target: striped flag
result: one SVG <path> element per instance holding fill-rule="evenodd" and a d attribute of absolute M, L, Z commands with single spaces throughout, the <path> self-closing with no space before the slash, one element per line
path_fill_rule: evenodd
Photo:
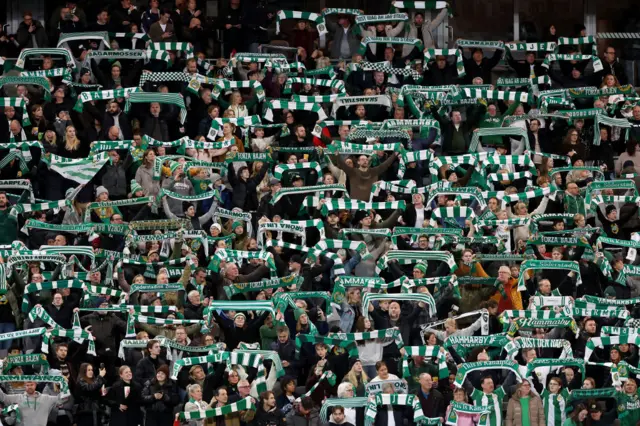
<path fill-rule="evenodd" d="M 49 168 L 55 171 L 65 178 L 72 180 L 80 184 L 87 184 L 105 164 L 109 159 L 107 152 L 102 152 L 91 157 L 76 159 L 70 159 L 52 154 L 49 163 Z"/>

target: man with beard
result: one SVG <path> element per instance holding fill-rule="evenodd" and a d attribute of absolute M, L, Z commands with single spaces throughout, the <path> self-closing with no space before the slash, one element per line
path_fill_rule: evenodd
<path fill-rule="evenodd" d="M 25 393 L 16 395 L 6 395 L 0 388 L 0 399 L 6 407 L 12 404 L 17 404 L 21 414 L 22 420 L 22 425 L 41 426 L 46 426 L 49 414 L 56 405 L 61 403 L 67 398 L 61 392 L 56 396 L 42 394 L 36 391 L 36 382 L 25 382 Z"/>
<path fill-rule="evenodd" d="M 133 134 L 130 123 L 131 121 L 127 115 L 121 109 L 119 103 L 114 100 L 108 103 L 107 111 L 103 114 L 90 102 L 85 103 L 84 106 L 85 110 L 96 120 L 100 121 L 104 133 L 100 136 L 104 139 L 109 135 L 109 130 L 114 126 L 118 131 L 118 140 L 130 140 L 133 138 Z"/>

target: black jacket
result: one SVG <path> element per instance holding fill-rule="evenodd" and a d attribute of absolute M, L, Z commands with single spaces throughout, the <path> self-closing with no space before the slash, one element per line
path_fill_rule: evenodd
<path fill-rule="evenodd" d="M 426 398 L 421 389 L 417 389 L 417 393 L 424 415 L 429 418 L 444 417 L 446 406 L 445 402 L 444 397 L 439 391 L 435 389 L 431 389 L 431 390 Z"/>
<path fill-rule="evenodd" d="M 135 380 L 140 384 L 145 383 L 150 380 L 154 380 L 157 368 L 166 363 L 159 357 L 154 361 L 150 356 L 146 356 L 140 360 L 136 367 L 135 376 Z"/>
<path fill-rule="evenodd" d="M 228 169 L 228 178 L 233 189 L 232 200 L 232 206 L 240 208 L 245 212 L 257 211 L 258 206 L 258 202 L 256 189 L 264 177 L 268 168 L 263 166 L 258 175 L 245 181 L 237 175 L 231 162 Z"/>
<path fill-rule="evenodd" d="M 261 405 L 256 412 L 252 425 L 253 426 L 285 426 L 285 416 L 276 406 L 275 410 L 267 412 L 263 410 Z"/>
<path fill-rule="evenodd" d="M 142 413 L 140 408 L 141 404 L 142 387 L 133 380 L 128 384 L 119 379 L 108 391 L 106 398 L 111 408 L 111 415 L 110 426 L 138 426 L 142 420 Z M 128 408 L 124 411 L 120 410 L 120 405 L 124 405 Z M 126 388 L 129 387 L 128 395 L 126 395 Z"/>
<path fill-rule="evenodd" d="M 107 312 L 105 316 L 98 313 L 93 313 L 80 318 L 82 327 L 91 326 L 91 332 L 95 338 L 96 350 L 99 355 L 105 351 L 106 349 L 113 350 L 116 346 L 118 335 L 118 330 L 121 334 L 126 332 L 126 322 L 111 312 Z"/>
<path fill-rule="evenodd" d="M 142 398 L 146 413 L 145 422 L 145 426 L 173 426 L 173 414 L 174 408 L 180 403 L 177 385 L 168 378 L 162 386 L 155 378 L 146 383 L 142 393 Z M 162 398 L 158 401 L 154 396 L 155 393 L 162 393 Z"/>
<path fill-rule="evenodd" d="M 502 57 L 502 50 L 497 49 L 491 58 L 483 57 L 482 61 L 478 64 L 471 58 L 464 58 L 464 64 L 466 75 L 466 80 L 470 85 L 475 77 L 480 77 L 483 79 L 483 84 L 491 84 L 491 76 L 492 70 L 500 61 Z"/>

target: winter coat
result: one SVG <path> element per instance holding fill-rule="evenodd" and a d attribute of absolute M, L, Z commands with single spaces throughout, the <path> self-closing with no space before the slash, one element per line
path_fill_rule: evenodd
<path fill-rule="evenodd" d="M 29 48 L 34 48 L 33 39 L 33 35 L 39 48 L 46 48 L 48 45 L 48 39 L 46 31 L 41 23 L 37 20 L 33 20 L 33 24 L 37 29 L 32 33 L 29 32 L 29 27 L 23 22 L 21 22 L 16 33 L 16 40 L 19 45 L 20 49 Z"/>
<path fill-rule="evenodd" d="M 146 196 L 157 196 L 160 191 L 160 180 L 153 180 L 153 169 L 142 166 L 137 169 L 135 177 L 136 182 L 142 187 Z"/>
<path fill-rule="evenodd" d="M 252 426 L 285 426 L 285 415 L 277 408 L 271 411 L 267 412 L 262 409 L 262 407 L 259 407 L 256 413 L 255 417 L 253 421 Z"/>
<path fill-rule="evenodd" d="M 529 394 L 529 426 L 546 426 L 544 410 L 542 401 L 539 396 L 532 393 Z M 522 417 L 522 408 L 518 392 L 516 392 L 509 401 L 507 409 L 507 414 L 505 420 L 505 426 L 523 426 Z"/>
<path fill-rule="evenodd" d="M 297 410 L 290 411 L 286 417 L 286 426 L 320 426 L 322 422 L 321 422 L 318 409 L 315 407 L 313 407 L 310 412 L 308 416 L 300 415 Z"/>
<path fill-rule="evenodd" d="M 100 354 L 104 352 L 107 348 L 113 350 L 116 346 L 117 333 L 118 329 L 123 334 L 126 330 L 126 322 L 113 313 L 107 313 L 106 315 L 102 315 L 99 313 L 92 313 L 81 318 L 81 325 L 84 327 L 91 326 L 91 332 L 95 339 L 97 353 Z"/>
<path fill-rule="evenodd" d="M 142 413 L 140 408 L 141 402 L 142 389 L 140 385 L 134 381 L 127 383 L 119 379 L 109 390 L 106 398 L 111 408 L 111 413 L 110 426 L 138 426 L 142 420 Z M 124 411 L 120 410 L 120 405 L 124 405 L 128 408 Z M 127 396 L 125 388 L 130 388 Z"/>
<path fill-rule="evenodd" d="M 146 383 L 142 393 L 142 397 L 146 412 L 145 421 L 145 426 L 172 426 L 173 422 L 173 409 L 180 403 L 178 392 L 177 385 L 169 379 L 162 385 L 154 379 Z M 163 393 L 162 398 L 158 401 L 154 396 L 155 393 Z"/>
<path fill-rule="evenodd" d="M 144 383 L 155 378 L 157 366 L 158 367 L 165 364 L 160 358 L 157 358 L 155 364 L 151 357 L 145 357 L 138 363 L 136 367 L 135 380 L 139 383 Z"/>
<path fill-rule="evenodd" d="M 423 44 L 425 49 L 430 49 L 436 47 L 436 41 L 433 33 L 444 20 L 448 13 L 447 8 L 443 8 L 432 21 L 425 19 L 421 27 Z M 410 38 L 417 38 L 418 32 L 415 23 L 410 22 L 409 26 L 409 30 L 405 37 Z M 405 57 L 411 54 L 414 48 L 412 45 L 403 45 L 402 56 Z"/>

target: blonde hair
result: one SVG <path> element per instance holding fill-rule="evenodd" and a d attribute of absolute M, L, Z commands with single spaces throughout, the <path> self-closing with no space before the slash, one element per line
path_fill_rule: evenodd
<path fill-rule="evenodd" d="M 77 134 L 75 135 L 73 140 L 71 140 L 66 136 L 69 129 L 72 128 L 76 130 L 75 126 L 70 125 L 72 126 L 67 126 L 65 129 L 65 149 L 69 150 L 70 151 L 76 150 L 78 149 L 80 145 L 80 141 L 77 136 Z"/>
<path fill-rule="evenodd" d="M 353 370 L 353 366 L 346 376 L 346 381 L 350 383 L 353 387 L 357 388 L 358 386 L 358 380 L 357 373 Z M 369 382 L 369 378 L 363 368 L 363 370 L 360 374 L 362 383 L 365 384 Z"/>

